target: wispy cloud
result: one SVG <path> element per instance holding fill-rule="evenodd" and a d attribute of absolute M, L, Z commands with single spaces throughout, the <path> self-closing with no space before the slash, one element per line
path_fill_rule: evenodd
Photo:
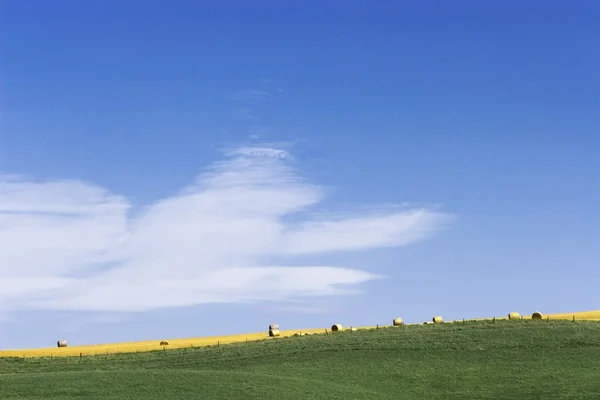
<path fill-rule="evenodd" d="M 229 97 L 237 103 L 237 111 L 253 122 L 256 123 L 260 123 L 260 119 L 257 114 L 257 108 L 263 103 L 273 96 L 270 93 L 253 89 L 246 89 L 234 93 Z"/>
<path fill-rule="evenodd" d="M 321 214 L 318 219 L 306 212 L 323 201 L 327 190 L 301 178 L 294 168 L 290 153 L 270 147 L 232 149 L 223 159 L 208 166 L 191 185 L 174 195 L 133 211 L 127 199 L 92 184 L 73 180 L 47 182 L 12 176 L 0 177 L 0 299 L 3 310 L 36 309 L 105 311 L 144 311 L 209 303 L 233 303 L 336 295 L 356 292 L 356 285 L 379 277 L 361 270 L 323 265 L 280 265 L 272 260 L 289 259 L 295 255 L 370 249 L 379 247 L 406 245 L 430 236 L 449 221 L 449 216 L 432 209 L 409 209 L 375 213 L 356 213 L 340 218 Z M 292 223 L 283 218 L 291 214 L 304 218 L 302 223 Z"/>
<path fill-rule="evenodd" d="M 253 89 L 242 90 L 234 93 L 231 96 L 232 99 L 247 105 L 255 106 L 260 104 L 272 96 L 270 93 Z"/>

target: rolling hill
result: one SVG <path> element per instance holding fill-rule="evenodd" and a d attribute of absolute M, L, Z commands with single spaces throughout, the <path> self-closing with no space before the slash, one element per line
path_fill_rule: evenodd
<path fill-rule="evenodd" d="M 49 357 L 91 355 L 104 355 L 108 354 L 162 350 L 166 347 L 170 349 L 188 348 L 236 343 L 269 339 L 268 331 L 248 333 L 222 336 L 177 339 L 160 339 L 149 341 L 144 341 L 71 346 L 62 348 L 50 347 L 34 349 L 0 350 L 0 357 Z M 543 315 L 544 319 L 548 318 L 552 320 L 600 321 L 600 310 L 592 311 Z M 290 336 L 300 332 L 312 334 L 325 334 L 328 328 L 313 328 L 307 329 L 282 330 L 281 337 Z M 501 317 L 476 319 L 470 321 L 499 320 L 506 320 L 507 316 Z M 360 326 L 355 329 L 366 329 L 375 328 L 375 326 Z M 163 347 L 160 343 L 165 340 L 170 344 Z M 533 314 L 520 317 L 524 319 L 530 319 Z"/>
<path fill-rule="evenodd" d="M 572 318 L 532 320 L 528 318 L 516 320 L 497 319 L 359 330 L 238 343 L 133 353 L 51 358 L 9 357 L 0 358 L 0 398 L 4 399 L 239 399 L 279 398 L 286 399 L 329 399 L 339 397 L 353 399 L 597 399 L 600 392 L 600 371 L 596 368 L 600 353 L 600 322 L 582 320 L 572 323 Z"/>

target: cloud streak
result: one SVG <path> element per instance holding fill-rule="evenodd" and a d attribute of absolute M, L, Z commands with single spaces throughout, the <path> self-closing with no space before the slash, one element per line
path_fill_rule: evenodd
<path fill-rule="evenodd" d="M 73 180 L 43 182 L 12 176 L 0 176 L 0 295 L 1 311 L 14 311 L 22 309 L 139 312 L 170 307 L 181 307 L 211 303 L 231 303 L 281 300 L 356 293 L 357 285 L 380 277 L 367 271 L 323 265 L 284 265 L 283 261 L 301 255 L 366 250 L 380 247 L 403 246 L 428 238 L 451 220 L 451 216 L 426 208 L 351 215 L 342 218 L 319 214 L 318 218 L 307 212 L 324 200 L 327 190 L 301 178 L 293 167 L 292 156 L 287 152 L 269 147 L 237 148 L 227 153 L 225 158 L 207 167 L 194 182 L 179 193 L 133 211 L 133 206 L 124 198 L 92 184 Z M 293 216 L 302 222 L 288 222 L 287 216 Z"/>
<path fill-rule="evenodd" d="M 246 117 L 246 118 L 255 123 L 260 123 L 260 119 L 256 113 L 256 109 L 267 100 L 273 98 L 270 93 L 253 89 L 246 89 L 233 93 L 230 97 L 237 105 L 237 111 Z"/>

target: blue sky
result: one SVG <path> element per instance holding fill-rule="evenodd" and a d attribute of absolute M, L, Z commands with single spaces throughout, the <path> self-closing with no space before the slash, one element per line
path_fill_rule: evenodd
<path fill-rule="evenodd" d="M 6 348 L 47 346 L 64 337 L 74 344 L 211 335 L 261 331 L 271 322 L 289 328 L 387 324 L 398 315 L 408 322 L 421 322 L 439 314 L 448 319 L 503 315 L 511 311 L 567 312 L 597 309 L 598 261 L 600 257 L 600 53 L 595 50 L 600 39 L 600 5 L 593 1 L 551 2 L 400 2 L 223 2 L 220 6 L 190 1 L 106 2 L 8 0 L 1 4 L 0 232 L 0 340 Z"/>

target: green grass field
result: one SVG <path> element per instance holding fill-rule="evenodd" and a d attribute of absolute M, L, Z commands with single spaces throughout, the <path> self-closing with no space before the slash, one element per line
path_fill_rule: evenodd
<path fill-rule="evenodd" d="M 0 358 L 0 399 L 274 399 L 441 399 L 600 399 L 600 322 L 538 321 L 519 321 L 490 321 L 383 328 L 353 332 L 345 331 L 327 335 L 296 337 L 213 347 L 83 357 L 33 358 Z"/>

